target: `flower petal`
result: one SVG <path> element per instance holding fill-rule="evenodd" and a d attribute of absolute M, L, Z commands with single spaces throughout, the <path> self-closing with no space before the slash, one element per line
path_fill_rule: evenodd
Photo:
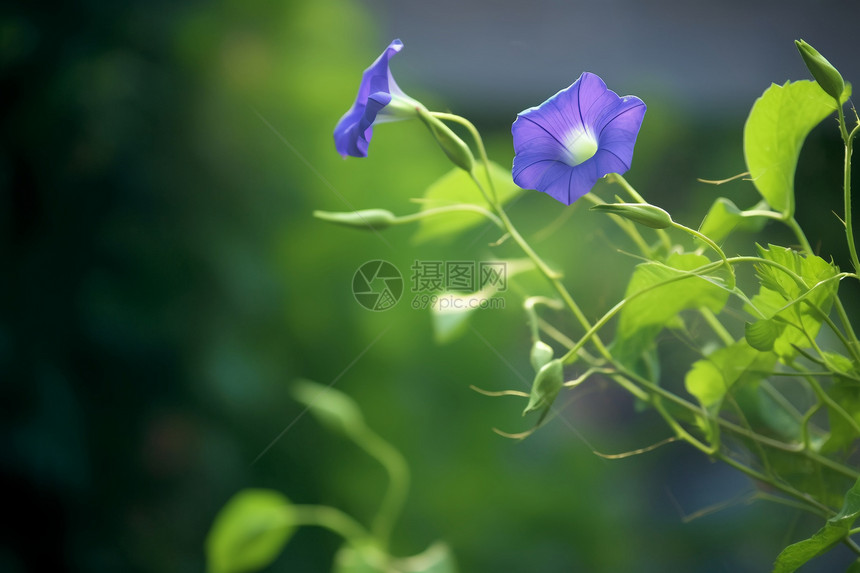
<path fill-rule="evenodd" d="M 363 74 L 360 86 L 354 104 L 342 117 L 335 127 L 334 134 L 336 149 L 343 156 L 366 157 L 368 145 L 372 135 L 372 126 L 378 114 L 390 101 L 392 94 L 405 96 L 392 77 L 389 67 L 389 60 L 404 47 L 400 39 L 395 39 Z"/>

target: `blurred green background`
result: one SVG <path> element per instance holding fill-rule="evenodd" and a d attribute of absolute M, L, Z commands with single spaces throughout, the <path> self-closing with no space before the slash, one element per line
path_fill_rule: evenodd
<path fill-rule="evenodd" d="M 335 386 L 360 402 L 369 424 L 401 450 L 414 471 L 411 494 L 393 541 L 396 554 L 416 554 L 437 538 L 449 542 L 463 571 L 765 571 L 783 545 L 813 531 L 818 525 L 778 505 L 731 503 L 754 484 L 678 444 L 626 460 L 604 461 L 591 450 L 616 453 L 649 445 L 669 435 L 659 420 L 612 386 L 597 383 L 561 399 L 562 416 L 523 443 L 502 439 L 490 429 L 527 430 L 517 399 L 483 397 L 468 388 L 523 389 L 521 378 L 531 378 L 520 291 L 505 293 L 506 309 L 477 313 L 471 330 L 452 345 L 436 346 L 428 313 L 410 309 L 409 294 L 393 310 L 374 314 L 357 305 L 350 291 L 353 272 L 367 260 L 386 258 L 407 274 L 413 260 L 470 260 L 519 256 L 512 244 L 490 249 L 493 232 L 478 228 L 451 244 L 410 243 L 414 228 L 394 228 L 384 239 L 313 220 L 311 211 L 380 207 L 402 214 L 449 165 L 417 121 L 377 127 L 368 159 L 341 159 L 334 151 L 331 129 L 352 102 L 361 72 L 396 35 L 407 45 L 392 65 L 401 88 L 430 107 L 475 118 L 497 163 L 511 164 L 510 124 L 517 113 L 569 85 L 584 68 L 599 73 L 619 93 L 637 93 L 649 106 L 629 179 L 654 203 L 671 209 L 677 220 L 695 227 L 719 191 L 745 207 L 755 202 L 751 185 L 740 181 L 717 189 L 696 182 L 696 177 L 719 179 L 744 171 L 740 132 L 752 100 L 772 82 L 808 77 L 790 41 L 831 18 L 794 8 L 792 21 L 772 20 L 750 8 L 746 22 L 765 54 L 779 53 L 782 59 L 748 59 L 722 47 L 724 29 L 668 2 L 654 7 L 652 17 L 683 36 L 666 36 L 645 23 L 619 47 L 615 43 L 638 24 L 625 3 L 600 8 L 615 20 L 583 25 L 574 10 L 570 34 L 556 40 L 565 50 L 529 50 L 529 38 L 549 49 L 545 23 L 558 24 L 561 3 L 541 2 L 530 11 L 485 1 L 459 13 L 455 6 L 337 0 L 223 2 L 91 2 L 45 7 L 26 5 L 0 8 L 0 222 L 2 258 L 0 345 L 3 507 L 0 571 L 178 572 L 203 570 L 203 540 L 217 510 L 241 487 L 275 487 L 296 502 L 334 505 L 367 523 L 385 487 L 385 473 L 353 446 L 317 425 L 289 396 L 290 382 L 300 376 Z M 623 292 L 630 268 L 623 240 L 602 218 L 579 208 L 552 234 L 542 232 L 566 210 L 543 194 L 531 192 L 511 207 L 512 219 L 557 268 L 590 316 L 597 317 Z M 811 136 L 798 173 L 799 215 L 813 245 L 847 265 L 838 223 L 841 149 L 835 127 L 827 122 Z M 302 529 L 269 571 L 326 571 L 340 541 L 324 530 Z M 683 80 L 693 46 L 726 57 L 692 64 L 701 74 L 686 89 L 665 83 L 673 67 Z M 851 51 L 835 35 L 807 38 L 840 67 Z M 808 568 L 825 572 L 851 560 L 839 550 Z M 725 508 L 685 524 L 682 517 L 725 501 Z M 491 50 L 498 42 L 521 55 L 515 62 Z M 769 227 L 765 239 L 791 241 L 778 229 Z M 603 197 L 617 192 L 599 184 Z"/>

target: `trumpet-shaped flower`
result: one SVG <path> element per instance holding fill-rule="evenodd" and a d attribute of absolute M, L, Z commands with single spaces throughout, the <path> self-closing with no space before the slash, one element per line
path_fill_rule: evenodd
<path fill-rule="evenodd" d="M 519 187 L 545 192 L 560 202 L 569 205 L 590 191 L 598 179 L 610 173 L 624 173 L 630 168 L 634 146 L 646 109 L 644 102 L 635 96 L 620 97 L 607 88 L 603 80 L 596 75 L 585 72 L 569 87 L 560 91 L 539 106 L 527 109 L 519 114 L 512 127 L 515 156 L 513 163 L 513 180 Z"/>
<path fill-rule="evenodd" d="M 400 39 L 395 39 L 363 74 L 359 89 L 354 104 L 338 122 L 334 131 L 334 138 L 337 151 L 343 156 L 366 157 L 373 130 L 373 124 L 417 117 L 417 110 L 421 104 L 403 93 L 396 83 L 389 69 L 389 60 L 404 47 Z"/>

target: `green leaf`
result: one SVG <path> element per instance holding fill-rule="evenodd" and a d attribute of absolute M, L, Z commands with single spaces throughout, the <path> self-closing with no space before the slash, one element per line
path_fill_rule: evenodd
<path fill-rule="evenodd" d="M 857 375 L 857 367 L 852 360 L 847 357 L 835 352 L 825 352 L 823 352 L 827 364 L 834 373 L 846 375 Z"/>
<path fill-rule="evenodd" d="M 810 348 L 809 340 L 815 338 L 820 328 L 823 316 L 829 313 L 838 288 L 838 281 L 832 280 L 838 273 L 838 269 L 819 257 L 810 255 L 805 256 L 787 248 L 770 245 L 768 249 L 759 247 L 759 253 L 762 258 L 778 263 L 800 277 L 804 284 L 798 284 L 789 274 L 771 265 L 760 264 L 755 267 L 761 284 L 760 292 L 751 300 L 752 306 L 766 318 L 786 325 L 775 340 L 773 349 L 785 363 L 797 356 L 797 348 Z M 752 314 L 757 315 L 754 309 L 748 309 Z"/>
<path fill-rule="evenodd" d="M 786 219 L 794 215 L 794 176 L 801 147 L 809 132 L 825 118 L 836 110 L 835 102 L 814 82 L 804 80 L 779 86 L 773 83 L 754 104 L 744 128 L 744 150 L 747 168 L 755 186 L 772 208 L 783 213 Z"/>
<path fill-rule="evenodd" d="M 745 328 L 745 338 L 749 345 L 753 348 L 760 351 L 768 351 L 773 350 L 775 342 L 784 328 L 784 325 L 779 325 L 775 320 L 760 320 L 753 323 L 746 323 Z"/>
<path fill-rule="evenodd" d="M 299 402 L 307 406 L 310 411 L 322 423 L 334 431 L 350 436 L 356 431 L 364 428 L 364 420 L 359 406 L 351 397 L 331 387 L 305 380 L 297 380 L 292 389 L 293 397 Z"/>
<path fill-rule="evenodd" d="M 630 365 L 637 361 L 642 353 L 653 345 L 654 338 L 664 327 L 677 322 L 677 316 L 682 310 L 696 308 L 707 308 L 716 313 L 720 311 L 728 298 L 728 292 L 707 279 L 682 272 L 695 269 L 711 262 L 706 256 L 693 254 L 672 254 L 664 265 L 657 263 L 645 263 L 637 265 L 626 291 L 625 298 L 631 299 L 620 312 L 618 331 L 612 349 L 613 355 L 626 364 Z M 659 286 L 655 286 L 667 281 L 673 281 Z"/>
<path fill-rule="evenodd" d="M 824 527 L 817 532 L 810 538 L 789 546 L 782 551 L 775 562 L 773 573 L 792 573 L 811 559 L 826 552 L 848 535 L 852 525 L 860 514 L 860 480 L 858 480 L 846 494 L 840 512 L 828 520 Z"/>
<path fill-rule="evenodd" d="M 486 202 L 469 174 L 461 169 L 454 169 L 439 179 L 426 190 L 422 210 L 463 203 L 477 205 L 492 212 L 490 205 Z M 488 221 L 485 217 L 478 213 L 466 212 L 454 212 L 443 215 L 422 218 L 419 222 L 413 241 L 417 243 L 440 238 L 450 240 L 460 233 Z M 505 204 L 523 191 L 513 183 L 510 169 L 491 162 L 490 167 L 491 176 L 500 202 Z M 485 170 L 480 165 L 474 171 L 489 194 L 489 190 Z"/>
<path fill-rule="evenodd" d="M 750 346 L 744 339 L 729 346 L 718 349 L 706 358 L 696 361 L 685 377 L 685 388 L 706 408 L 719 408 L 726 393 L 739 384 L 746 384 L 758 381 L 765 377 L 763 373 L 771 369 L 777 359 L 772 353 L 762 352 Z"/>
<path fill-rule="evenodd" d="M 207 570 L 211 573 L 239 573 L 256 571 L 270 564 L 280 553 L 295 531 L 292 506 L 287 498 L 277 491 L 262 489 L 244 489 L 229 500 L 217 515 L 206 539 Z"/>
<path fill-rule="evenodd" d="M 721 243 L 736 228 L 749 231 L 756 231 L 761 230 L 766 222 L 766 218 L 759 216 L 748 216 L 746 211 L 742 211 L 729 199 L 720 196 L 712 205 L 698 231 L 717 243 Z M 758 205 L 752 209 L 756 210 L 767 205 Z"/>

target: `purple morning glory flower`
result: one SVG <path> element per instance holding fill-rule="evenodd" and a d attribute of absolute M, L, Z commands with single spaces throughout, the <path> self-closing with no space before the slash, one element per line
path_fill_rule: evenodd
<path fill-rule="evenodd" d="M 369 143 L 371 139 L 374 123 L 417 117 L 416 108 L 422 105 L 403 93 L 396 83 L 389 69 L 389 59 L 403 48 L 403 44 L 399 39 L 395 39 L 368 69 L 364 71 L 356 99 L 353 105 L 339 121 L 334 131 L 336 149 L 343 156 L 366 157 Z"/>
<path fill-rule="evenodd" d="M 635 96 L 620 97 L 614 92 L 608 89 L 602 79 L 591 73 L 585 72 L 569 87 L 560 91 L 539 106 L 527 109 L 519 114 L 512 127 L 515 156 L 513 163 L 513 180 L 519 187 L 545 192 L 560 202 L 569 205 L 590 191 L 598 179 L 610 173 L 622 174 L 630 168 L 634 146 L 646 109 L 644 102 Z"/>

